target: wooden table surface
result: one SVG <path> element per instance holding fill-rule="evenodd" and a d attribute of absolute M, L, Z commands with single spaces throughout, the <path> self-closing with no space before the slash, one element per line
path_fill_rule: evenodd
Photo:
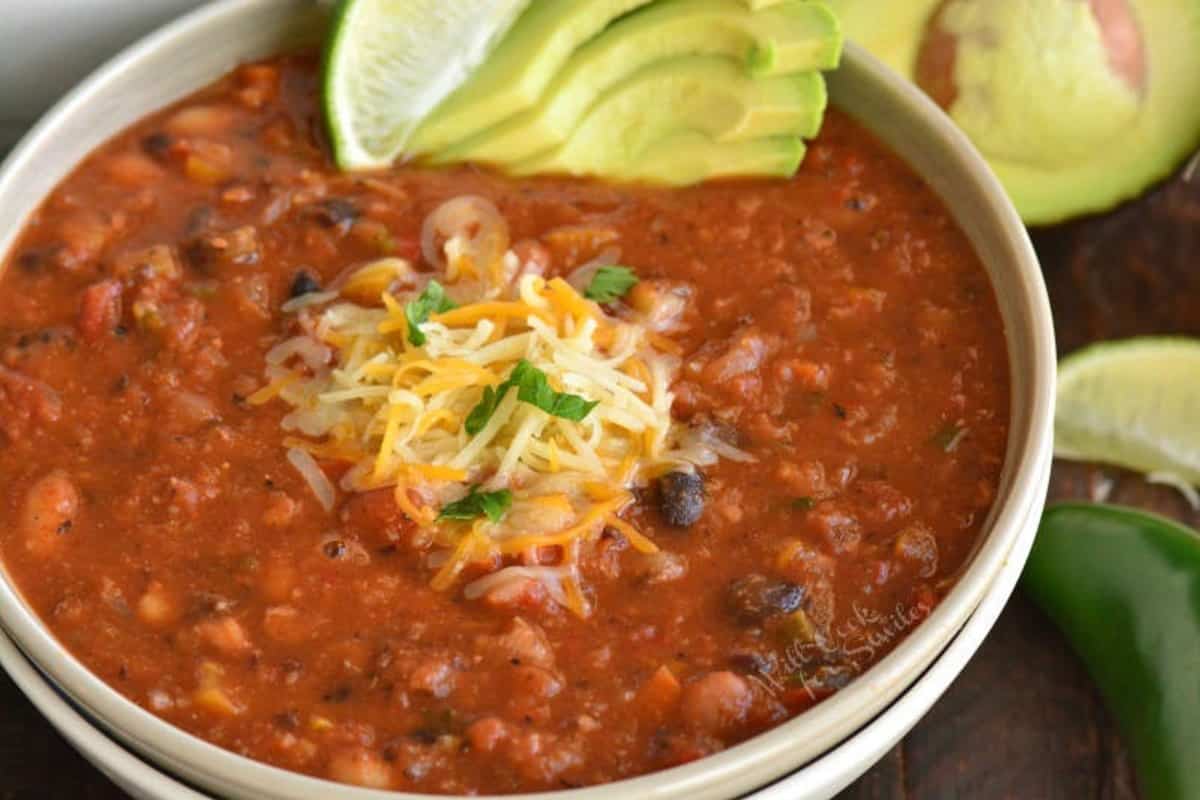
<path fill-rule="evenodd" d="M 974 800 L 1132 800 L 1137 797 L 1135 778 L 1123 746 L 1089 678 L 1060 635 L 1019 589 L 975 659 L 915 730 L 864 777 L 844 792 L 839 800 L 925 800 L 963 798 Z M 1200 179 L 1192 182 L 1180 177 L 1112 213 L 1034 233 L 1055 311 L 1059 351 L 1064 354 L 1092 341 L 1151 333 L 1200 333 Z M 0 677 L 0 800 L 67 798 L 74 800 L 115 800 L 126 796 L 78 756 L 40 717 L 6 676 Z M 1172 489 L 1147 485 L 1133 474 L 1062 463 L 1054 465 L 1052 498 L 1100 498 L 1145 507 L 1200 525 L 1200 519 Z"/>

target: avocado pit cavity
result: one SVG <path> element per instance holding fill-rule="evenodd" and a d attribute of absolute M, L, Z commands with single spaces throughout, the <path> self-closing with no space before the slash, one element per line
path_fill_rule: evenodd
<path fill-rule="evenodd" d="M 1114 144 L 1136 121 L 1144 99 L 1148 71 L 1143 35 L 1129 0 L 944 0 L 927 25 L 916 63 L 916 82 L 955 119 L 988 157 L 1048 170 L 1092 158 L 1097 150 Z"/>

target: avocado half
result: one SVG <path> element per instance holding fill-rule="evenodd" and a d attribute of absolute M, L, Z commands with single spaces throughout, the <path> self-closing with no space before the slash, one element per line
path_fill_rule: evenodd
<path fill-rule="evenodd" d="M 918 15 L 904 17 L 915 42 L 901 47 L 888 20 L 874 0 L 834 0 L 848 37 L 862 43 L 928 92 L 971 138 L 990 163 L 1028 225 L 1050 224 L 1077 215 L 1107 210 L 1164 177 L 1200 144 L 1200 0 L 946 0 L 929 4 L 928 16 L 911 26 Z"/>
<path fill-rule="evenodd" d="M 918 50 L 923 39 L 926 25 L 942 0 L 892 0 L 885 2 L 878 0 L 825 0 L 826 5 L 838 16 L 845 37 L 861 45 L 897 72 L 911 79 L 915 69 Z"/>

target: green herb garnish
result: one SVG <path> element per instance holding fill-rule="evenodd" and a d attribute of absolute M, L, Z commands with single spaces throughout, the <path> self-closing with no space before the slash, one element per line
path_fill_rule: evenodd
<path fill-rule="evenodd" d="M 599 303 L 609 303 L 626 294 L 639 280 L 632 268 L 620 266 L 603 266 L 598 269 L 584 292 L 584 296 Z"/>
<path fill-rule="evenodd" d="M 408 339 L 415 346 L 423 346 L 426 342 L 426 337 L 418 326 L 428 320 L 429 316 L 434 313 L 441 313 L 457 308 L 456 304 L 445 294 L 444 287 L 435 280 L 430 280 L 420 295 L 414 300 L 405 305 L 405 314 L 408 325 Z"/>
<path fill-rule="evenodd" d="M 930 441 L 936 446 L 944 452 L 949 453 L 954 451 L 967 433 L 967 429 L 955 423 L 947 423 L 932 436 Z"/>
<path fill-rule="evenodd" d="M 517 364 L 507 379 L 498 386 L 485 388 L 482 399 L 469 413 L 465 423 L 465 430 L 470 435 L 474 435 L 484 428 L 508 390 L 514 387 L 518 389 L 518 399 L 534 406 L 554 416 L 577 422 L 585 418 L 598 403 L 576 395 L 554 391 L 549 385 L 546 374 L 522 358 Z"/>
<path fill-rule="evenodd" d="M 511 507 L 512 501 L 512 492 L 506 489 L 490 492 L 479 492 L 479 485 L 471 486 L 467 495 L 461 499 L 444 506 L 438 516 L 438 521 L 447 520 L 470 520 L 486 515 L 489 520 L 495 523 L 500 521 Z"/>
<path fill-rule="evenodd" d="M 806 511 L 813 509 L 817 503 L 814 498 L 806 496 L 802 496 L 793 499 L 791 502 L 791 507 L 793 510 Z"/>

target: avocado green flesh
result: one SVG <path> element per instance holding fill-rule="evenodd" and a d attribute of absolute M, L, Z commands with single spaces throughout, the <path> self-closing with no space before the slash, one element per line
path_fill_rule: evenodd
<path fill-rule="evenodd" d="M 876 57 L 910 80 L 915 73 L 917 54 L 924 38 L 926 26 L 942 0 L 824 0 L 840 20 L 843 33 L 847 39 L 864 47 Z"/>
<path fill-rule="evenodd" d="M 434 156 L 433 162 L 475 161 L 489 163 L 516 163 L 564 142 L 599 96 L 607 89 L 652 63 L 690 54 L 722 55 L 740 60 L 756 78 L 835 67 L 839 53 L 837 21 L 825 6 L 798 0 L 789 0 L 754 14 L 742 0 L 679 0 L 657 3 L 625 17 L 577 51 L 534 106 L 477 135 Z"/>
<path fill-rule="evenodd" d="M 419 126 L 410 140 L 410 152 L 414 154 L 436 153 L 464 137 L 462 133 L 487 128 L 536 103 L 546 87 L 578 47 L 601 31 L 615 19 L 646 4 L 651 0 L 533 0 L 485 64 Z"/>
<path fill-rule="evenodd" d="M 1024 219 L 1028 224 L 1049 224 L 1076 215 L 1107 210 L 1122 201 L 1140 194 L 1146 187 L 1170 174 L 1183 159 L 1200 147 L 1200 33 L 1200 4 L 1190 0 L 1137 0 L 1132 4 L 1144 39 L 1148 79 L 1141 102 L 1131 122 L 1082 161 L 1063 163 L 1054 168 L 1018 163 L 1011 160 L 992 158 L 988 159 Z"/>
<path fill-rule="evenodd" d="M 784 136 L 812 137 L 819 129 L 826 103 L 825 85 L 820 73 L 808 72 L 754 80 L 737 60 L 712 56 L 686 56 L 655 63 L 608 91 L 587 114 L 564 144 L 509 167 L 516 175 L 542 172 L 623 176 L 656 144 L 679 133 L 692 132 L 707 136 L 718 149 L 723 143 Z"/>
<path fill-rule="evenodd" d="M 1089 4 L 1068 0 L 951 0 L 942 16 L 943 26 L 958 27 L 959 39 L 954 78 L 960 92 L 947 111 L 972 139 L 993 168 L 1025 222 L 1032 225 L 1050 224 L 1079 215 L 1108 210 L 1170 174 L 1200 143 L 1200 4 L 1194 0 L 1128 0 L 1143 41 L 1147 81 L 1140 91 L 1122 93 L 1119 80 L 1096 55 L 1098 27 L 1077 23 L 1091 14 Z M 844 34 L 912 80 L 929 20 L 940 0 L 886 3 L 876 0 L 827 0 L 841 21 Z M 1007 42 L 993 30 L 970 29 L 960 21 L 973 3 L 1016 36 Z M 1015 37 L 1045 37 L 1056 31 L 1058 46 L 1049 51 L 1043 41 Z M 980 52 L 980 41 L 993 43 L 992 52 Z M 1066 26 L 1071 13 L 1078 15 L 1074 25 Z"/>
<path fill-rule="evenodd" d="M 684 186 L 711 179 L 754 176 L 787 178 L 795 173 L 805 154 L 805 145 L 799 136 L 780 136 L 718 144 L 703 134 L 695 132 L 683 132 L 668 137 L 645 150 L 637 161 L 627 165 L 614 167 L 612 177 L 623 180 L 648 182 L 674 186 Z"/>

